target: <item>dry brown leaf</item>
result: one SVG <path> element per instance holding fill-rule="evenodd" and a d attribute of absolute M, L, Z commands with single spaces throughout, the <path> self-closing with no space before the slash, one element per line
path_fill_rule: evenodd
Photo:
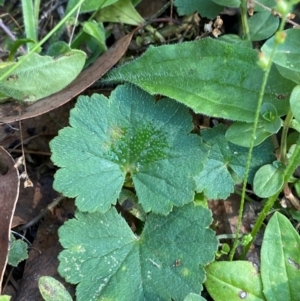
<path fill-rule="evenodd" d="M 11 156 L 4 148 L 0 147 L 0 159 L 2 163 L 2 166 L 7 167 L 0 172 L 0 239 L 0 295 L 1 291 L 3 277 L 4 273 L 7 263 L 9 247 L 10 233 L 11 226 L 12 220 L 14 214 L 15 208 L 19 193 L 19 189 L 20 183 L 18 170 L 14 167 L 15 163 Z"/>
<path fill-rule="evenodd" d="M 43 114 L 56 108 L 64 104 L 86 89 L 112 68 L 119 60 L 123 55 L 127 49 L 135 30 L 129 34 L 128 34 L 115 43 L 107 52 L 100 57 L 89 67 L 80 73 L 80 74 L 72 83 L 62 90 L 48 97 L 42 99 L 30 105 L 24 105 L 13 103 L 5 103 L 0 106 L 0 123 L 9 123 L 34 117 Z"/>

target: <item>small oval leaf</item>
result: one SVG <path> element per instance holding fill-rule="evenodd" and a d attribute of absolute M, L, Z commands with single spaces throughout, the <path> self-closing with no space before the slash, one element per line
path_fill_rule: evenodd
<path fill-rule="evenodd" d="M 49 276 L 43 276 L 39 278 L 38 284 L 40 292 L 43 297 L 45 301 L 72 301 L 72 297 L 71 296 L 64 286 L 58 281 L 54 278 Z"/>

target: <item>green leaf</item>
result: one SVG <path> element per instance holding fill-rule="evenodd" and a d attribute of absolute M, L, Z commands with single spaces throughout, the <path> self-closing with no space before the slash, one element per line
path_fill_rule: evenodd
<path fill-rule="evenodd" d="M 83 23 L 83 31 L 94 38 L 98 43 L 102 51 L 105 52 L 107 49 L 105 42 L 106 38 L 105 35 L 105 31 L 104 27 L 102 23 L 97 23 L 94 21 L 87 21 Z"/>
<path fill-rule="evenodd" d="M 6 295 L 2 295 L 1 297 L 0 295 L 0 301 L 10 301 L 11 300 L 11 296 Z"/>
<path fill-rule="evenodd" d="M 210 146 L 210 150 L 207 161 L 205 161 L 203 170 L 195 177 L 198 192 L 204 191 L 205 196 L 209 199 L 226 199 L 234 190 L 234 185 L 242 182 L 245 170 L 248 153 L 248 148 L 241 147 L 228 142 L 225 137 L 225 128 L 222 124 L 212 129 L 204 130 L 201 132 L 204 142 Z M 251 163 L 249 179 L 247 180 L 251 183 L 255 173 L 261 165 L 271 162 L 275 159 L 272 154 L 273 149 L 271 144 L 268 140 L 267 142 L 253 149 L 253 158 Z"/>
<path fill-rule="evenodd" d="M 123 1 L 118 1 L 118 2 L 101 10 L 101 11 L 96 17 L 97 20 L 103 22 L 113 22 L 132 25 L 139 25 L 144 23 L 144 19 L 141 17 L 132 4 L 130 0 L 121 0 Z"/>
<path fill-rule="evenodd" d="M 188 15 L 196 12 L 197 11 L 202 17 L 206 17 L 212 19 L 216 17 L 224 8 L 224 7 L 219 5 L 215 3 L 211 0 L 200 0 L 202 1 L 194 0 L 175 0 L 174 3 L 175 6 L 179 15 Z"/>
<path fill-rule="evenodd" d="M 146 212 L 152 210 L 157 213 L 166 214 L 172 210 L 173 205 L 180 206 L 192 201 L 194 196 L 195 184 L 193 177 L 202 168 L 202 161 L 207 157 L 207 149 L 197 135 L 189 134 L 192 128 L 192 123 L 188 108 L 169 99 L 163 99 L 156 103 L 153 97 L 136 87 L 129 85 L 117 87 L 108 100 L 105 96 L 93 94 L 92 98 L 80 96 L 75 108 L 71 111 L 70 122 L 71 126 L 61 130 L 56 138 L 51 141 L 52 159 L 57 166 L 62 167 L 55 175 L 54 188 L 69 197 L 76 197 L 76 204 L 81 211 L 107 211 L 112 203 L 115 204 L 126 178 L 126 185 L 134 185 L 140 203 Z"/>
<path fill-rule="evenodd" d="M 80 13 L 83 13 L 95 11 L 101 8 L 103 8 L 107 6 L 109 6 L 118 1 L 119 0 L 87 0 L 81 5 L 80 9 Z M 76 0 L 69 0 L 66 12 L 68 12 L 76 5 L 78 1 Z"/>
<path fill-rule="evenodd" d="M 47 54 L 48 56 L 57 57 L 70 51 L 71 51 L 71 48 L 66 42 L 62 41 L 58 41 L 50 45 L 50 46 L 47 51 Z"/>
<path fill-rule="evenodd" d="M 59 230 L 60 241 L 65 249 L 59 256 L 60 263 L 59 272 L 67 281 L 78 285 L 76 293 L 78 301 L 95 300 L 116 300 L 121 301 L 140 300 L 182 300 L 190 293 L 198 293 L 203 289 L 201 284 L 205 279 L 204 266 L 213 261 L 218 242 L 213 231 L 209 227 L 212 220 L 210 210 L 189 204 L 180 208 L 176 208 L 166 217 L 151 213 L 148 217 L 141 236 L 137 237 L 131 230 L 124 219 L 112 208 L 104 214 L 98 212 L 92 213 L 76 212 L 76 218 L 65 223 Z"/>
<path fill-rule="evenodd" d="M 265 8 L 259 5 L 260 4 L 261 4 L 267 7 L 272 9 L 273 8 L 274 8 L 277 3 L 276 4 L 276 0 L 260 0 L 258 5 L 257 3 L 253 3 L 254 5 L 254 11 L 266 11 Z"/>
<path fill-rule="evenodd" d="M 282 76 L 295 82 L 300 85 L 300 62 L 299 58 L 300 52 L 300 33 L 298 29 L 294 28 L 290 29 L 284 31 L 287 35 L 284 43 L 277 46 L 274 57 L 273 61 L 277 66 L 278 69 Z M 273 38 L 268 39 L 265 43 L 261 49 L 266 55 L 270 56 L 273 51 L 275 44 L 275 37 L 271 37 Z"/>
<path fill-rule="evenodd" d="M 244 47 L 252 48 L 252 44 L 251 41 L 246 40 L 242 39 L 237 35 L 233 34 L 226 34 L 221 36 L 217 39 L 220 41 L 226 42 L 231 44 L 239 46 Z"/>
<path fill-rule="evenodd" d="M 263 75 L 263 71 L 257 66 L 257 54 L 255 50 L 214 40 L 209 38 L 173 45 L 166 45 L 158 47 L 149 47 L 145 54 L 132 62 L 111 71 L 105 81 L 124 81 L 136 84 L 151 94 L 161 94 L 177 100 L 192 108 L 195 112 L 211 116 L 248 122 L 253 122 Z M 289 108 L 288 103 L 278 99 L 278 95 L 288 95 L 295 84 L 282 78 L 274 66 L 271 71 L 264 95 L 264 101 L 273 104 L 277 110 L 279 116 L 286 114 Z"/>
<path fill-rule="evenodd" d="M 290 102 L 291 110 L 296 120 L 296 121 L 300 122 L 300 85 L 297 85 L 292 91 L 290 98 Z"/>
<path fill-rule="evenodd" d="M 269 221 L 265 231 L 261 252 L 261 275 L 264 289 L 262 289 L 267 300 L 277 301 L 288 300 L 299 300 L 300 282 L 299 283 L 300 255 L 299 248 L 300 242 L 299 235 L 287 218 L 280 213 L 276 212 Z"/>
<path fill-rule="evenodd" d="M 225 7 L 240 7 L 241 3 L 241 1 L 239 0 L 211 0 L 214 2 L 217 4 L 218 4 Z"/>
<path fill-rule="evenodd" d="M 205 286 L 214 301 L 222 301 L 226 300 L 235 301 L 239 301 L 244 299 L 248 301 L 261 301 L 266 300 L 262 292 L 262 283 L 260 274 L 250 261 L 235 261 L 229 262 L 221 261 L 219 262 L 215 262 L 211 264 L 206 268 L 207 274 L 207 279 L 205 283 Z M 285 301 L 289 299 L 281 299 Z"/>
<path fill-rule="evenodd" d="M 16 267 L 20 262 L 28 258 L 28 254 L 27 247 L 28 247 L 27 243 L 26 243 L 20 239 L 16 240 L 14 236 L 12 234 L 11 236 L 10 247 L 8 260 L 8 264 L 9 264 Z"/>
<path fill-rule="evenodd" d="M 255 194 L 262 198 L 266 198 L 271 196 L 278 192 L 282 187 L 284 183 L 284 175 L 283 177 L 284 172 L 283 168 L 280 166 L 277 167 L 273 164 L 268 164 L 263 166 L 259 169 L 255 175 L 253 184 L 254 186 L 254 190 Z"/>
<path fill-rule="evenodd" d="M 193 293 L 189 294 L 189 295 L 185 297 L 184 301 L 206 301 L 206 299 L 205 299 L 199 295 L 194 293 Z"/>
<path fill-rule="evenodd" d="M 232 143 L 245 147 L 249 147 L 250 145 L 253 128 L 253 123 L 239 122 L 234 122 L 228 129 L 226 133 L 226 139 Z M 282 125 L 281 119 L 277 116 L 273 121 L 268 121 L 264 120 L 258 123 L 257 129 L 255 137 L 254 146 L 258 146 L 269 137 L 278 132 Z"/>
<path fill-rule="evenodd" d="M 268 38 L 273 35 L 276 31 L 279 25 L 279 18 L 274 16 L 273 14 L 267 11 L 263 11 L 255 14 L 251 17 L 248 20 L 248 24 L 250 33 L 250 37 L 251 41 L 260 41 Z"/>
<path fill-rule="evenodd" d="M 39 278 L 38 284 L 40 292 L 43 297 L 45 301 L 72 301 L 72 297 L 71 296 L 64 286 L 58 281 L 55 278 L 47 276 L 43 276 Z"/>
<path fill-rule="evenodd" d="M 24 62 L 4 80 L 0 84 L 0 92 L 15 99 L 27 102 L 31 102 L 35 101 L 59 91 L 62 89 L 75 79 L 82 69 L 85 61 L 85 53 L 78 50 L 73 50 L 56 58 L 45 56 L 41 56 L 35 53 L 34 53 L 27 59 L 20 57 L 18 58 Z M 4 74 L 12 66 L 8 66 L 0 69 L 0 76 Z"/>

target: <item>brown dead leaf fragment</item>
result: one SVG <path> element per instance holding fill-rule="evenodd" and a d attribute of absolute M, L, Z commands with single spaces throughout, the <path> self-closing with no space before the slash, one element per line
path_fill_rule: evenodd
<path fill-rule="evenodd" d="M 7 263 L 9 246 L 10 232 L 12 220 L 14 214 L 15 208 L 19 193 L 19 189 L 20 183 L 18 170 L 14 166 L 15 163 L 13 159 L 10 155 L 4 148 L 0 147 L 0 157 L 2 164 L 5 168 L 4 172 L 0 173 L 0 295 L 1 291 L 3 277 L 4 273 Z"/>
<path fill-rule="evenodd" d="M 82 92 L 106 73 L 116 64 L 126 51 L 128 47 L 135 30 L 119 40 L 105 53 L 100 57 L 89 67 L 80 73 L 80 75 L 70 84 L 62 90 L 48 97 L 42 99 L 30 105 L 25 105 L 13 103 L 5 103 L 0 106 L 0 123 L 9 123 L 34 117 L 43 114 L 56 108 L 64 104 Z"/>
<path fill-rule="evenodd" d="M 38 288 L 38 281 L 41 276 L 51 276 L 60 281 L 74 297 L 74 286 L 65 282 L 63 278 L 59 276 L 57 269 L 59 264 L 58 255 L 62 250 L 61 246 L 58 239 L 58 228 L 70 217 L 74 215 L 75 208 L 73 200 L 65 199 L 58 207 L 54 208 L 52 213 L 47 214 L 45 218 L 39 227 L 37 234 L 29 253 L 29 258 L 27 259 L 21 285 L 17 295 L 16 301 L 42 301 L 44 300 L 41 295 Z"/>

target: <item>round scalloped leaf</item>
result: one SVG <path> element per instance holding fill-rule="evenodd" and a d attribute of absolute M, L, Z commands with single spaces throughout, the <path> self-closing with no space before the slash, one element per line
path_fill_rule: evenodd
<path fill-rule="evenodd" d="M 71 127 L 64 128 L 51 143 L 52 159 L 55 164 L 60 167 L 55 176 L 54 188 L 69 197 L 76 197 L 76 204 L 81 211 L 97 211 L 104 212 L 108 210 L 112 203 L 115 204 L 125 180 L 127 185 L 132 180 L 141 205 L 146 212 L 152 210 L 157 213 L 166 214 L 172 210 L 173 205 L 180 206 L 192 201 L 194 196 L 195 184 L 193 177 L 202 167 L 202 161 L 206 156 L 206 148 L 202 143 L 201 138 L 190 133 L 192 126 L 191 118 L 186 107 L 169 99 L 162 99 L 156 103 L 153 97 L 136 87 L 129 85 L 124 85 L 117 88 L 111 95 L 110 100 L 103 96 L 94 94 L 91 98 L 82 96 L 78 100 L 76 107 L 71 111 L 70 122 Z"/>
<path fill-rule="evenodd" d="M 69 283 L 78 284 L 76 293 L 78 301 L 107 300 L 127 301 L 132 300 L 182 300 L 190 293 L 200 293 L 205 279 L 205 272 L 203 267 L 213 260 L 218 246 L 218 242 L 213 231 L 209 228 L 212 218 L 209 210 L 200 206 L 196 206 L 192 203 L 179 208 L 175 208 L 167 217 L 150 212 L 141 236 L 137 237 L 131 230 L 124 219 L 119 215 L 114 207 L 103 214 L 99 212 L 91 213 L 76 212 L 76 218 L 65 223 L 59 230 L 60 241 L 65 249 L 59 256 L 60 263 L 59 272 Z"/>

